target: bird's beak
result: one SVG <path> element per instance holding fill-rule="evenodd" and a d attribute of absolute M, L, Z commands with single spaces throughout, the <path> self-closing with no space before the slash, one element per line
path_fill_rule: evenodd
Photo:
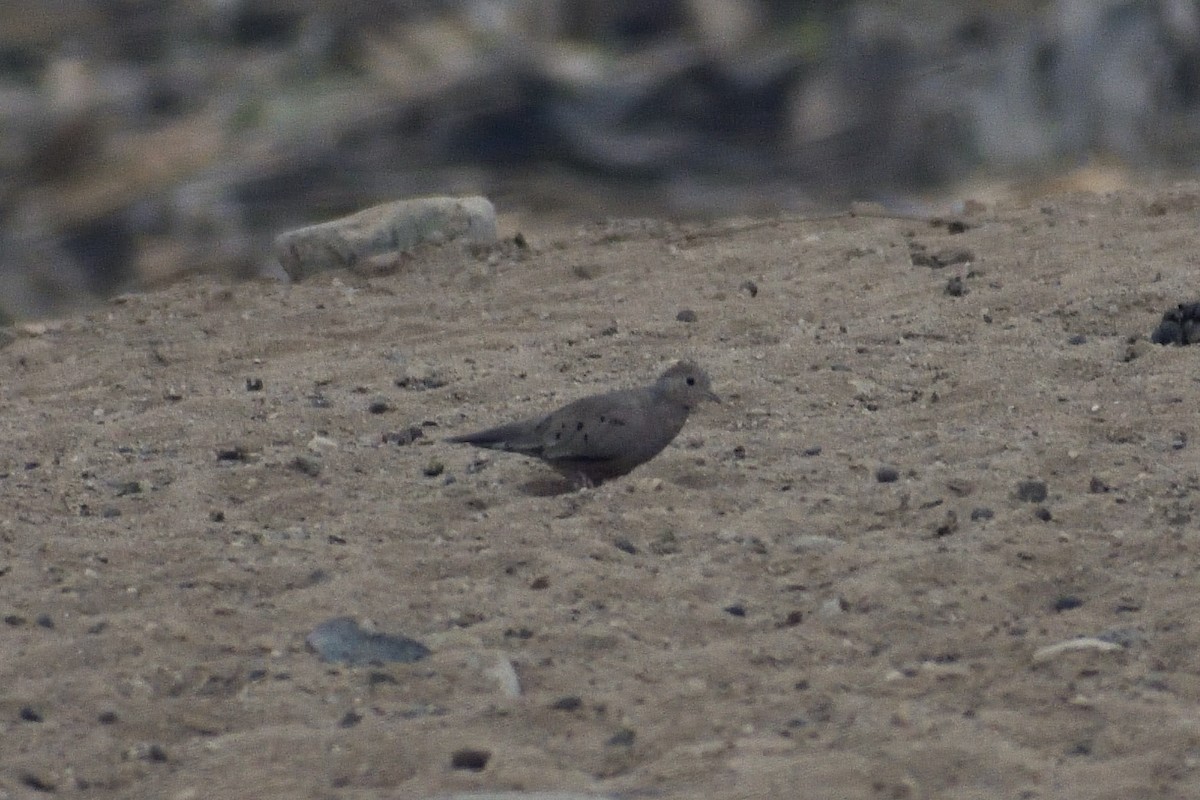
<path fill-rule="evenodd" d="M 709 400 L 718 404 L 721 404 L 722 402 L 721 398 L 712 391 L 708 391 L 704 397 Z"/>

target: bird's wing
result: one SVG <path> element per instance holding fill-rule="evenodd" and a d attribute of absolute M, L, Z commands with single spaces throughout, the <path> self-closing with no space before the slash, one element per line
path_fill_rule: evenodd
<path fill-rule="evenodd" d="M 539 424 L 538 437 L 541 443 L 540 456 L 547 460 L 603 461 L 616 459 L 626 455 L 639 445 L 646 425 L 647 408 L 637 391 L 623 391 L 578 400 L 549 415 Z"/>

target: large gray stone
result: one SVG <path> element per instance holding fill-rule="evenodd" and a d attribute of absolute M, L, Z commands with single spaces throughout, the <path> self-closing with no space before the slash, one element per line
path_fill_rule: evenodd
<path fill-rule="evenodd" d="M 458 239 L 480 244 L 488 244 L 496 240 L 496 214 L 492 203 L 483 196 L 461 197 L 436 197 L 397 201 L 372 207 L 347 217 L 285 232 L 276 237 L 274 247 L 279 263 L 292 280 L 299 280 L 323 270 L 360 267 L 376 260 L 397 257 L 403 252 L 425 243 L 438 243 Z"/>

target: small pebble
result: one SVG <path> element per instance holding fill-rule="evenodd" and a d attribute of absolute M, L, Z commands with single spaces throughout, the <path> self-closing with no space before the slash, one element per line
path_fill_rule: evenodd
<path fill-rule="evenodd" d="M 1115 652 L 1123 649 L 1121 645 L 1093 637 L 1079 637 L 1043 647 L 1033 653 L 1032 660 L 1034 664 L 1041 664 L 1068 653 L 1089 651 L 1097 653 Z"/>
<path fill-rule="evenodd" d="M 520 680 L 512 663 L 507 657 L 500 656 L 492 666 L 484 670 L 484 675 L 490 678 L 498 685 L 504 696 L 511 698 L 521 697 L 522 691 Z"/>
<path fill-rule="evenodd" d="M 424 437 L 424 432 L 422 428 L 414 425 L 403 430 L 384 433 L 383 439 L 384 443 L 405 446 L 409 445 Z"/>
<path fill-rule="evenodd" d="M 636 555 L 638 551 L 637 547 L 627 538 L 622 537 L 614 541 L 613 544 L 616 548 L 630 555 Z"/>
<path fill-rule="evenodd" d="M 1016 495 L 1019 500 L 1032 503 L 1039 503 L 1045 501 L 1048 495 L 1047 485 L 1044 481 L 1038 480 L 1026 480 L 1018 483 L 1016 491 Z"/>
<path fill-rule="evenodd" d="M 491 757 L 490 751 L 467 748 L 456 751 L 451 755 L 451 767 L 455 769 L 475 771 L 483 771 Z"/>
<path fill-rule="evenodd" d="M 827 600 L 822 603 L 818 611 L 820 617 L 828 620 L 839 616 L 847 610 L 848 606 L 847 602 L 841 597 L 835 597 Z"/>
<path fill-rule="evenodd" d="M 993 510 L 987 507 L 978 507 L 972 510 L 970 517 L 971 521 L 978 521 L 989 520 L 993 518 L 994 514 Z"/>
<path fill-rule="evenodd" d="M 879 467 L 876 471 L 875 476 L 876 480 L 881 483 L 892 483 L 898 481 L 899 477 L 899 473 L 897 469 L 890 466 L 885 465 Z"/>
<path fill-rule="evenodd" d="M 581 708 L 583 704 L 582 699 L 578 696 L 564 696 L 554 701 L 551 706 L 552 710 L 567 711 L 575 711 Z"/>
<path fill-rule="evenodd" d="M 627 728 L 623 728 L 608 739 L 606 743 L 609 746 L 632 746 L 636 738 L 636 734 L 634 730 Z"/>
<path fill-rule="evenodd" d="M 300 455 L 294 458 L 290 464 L 291 468 L 310 477 L 316 477 L 320 475 L 322 468 L 321 462 L 317 459 L 308 456 Z"/>
<path fill-rule="evenodd" d="M 38 792 L 47 793 L 54 793 L 57 787 L 55 783 L 32 773 L 22 773 L 20 777 L 22 784 Z"/>
<path fill-rule="evenodd" d="M 777 624 L 776 627 L 793 627 L 803 623 L 803 612 L 797 610 L 793 610 L 785 617 L 783 621 Z"/>
<path fill-rule="evenodd" d="M 1056 612 L 1061 612 L 1078 608 L 1083 605 L 1083 600 L 1075 596 L 1067 595 L 1059 597 L 1055 601 L 1053 607 Z"/>
<path fill-rule="evenodd" d="M 748 293 L 751 298 L 755 298 L 757 295 L 759 290 L 757 284 L 751 280 L 744 280 L 739 288 Z"/>
<path fill-rule="evenodd" d="M 934 535 L 939 538 L 951 535 L 957 532 L 959 527 L 957 514 L 952 510 L 948 510 L 942 522 L 934 528 Z"/>
<path fill-rule="evenodd" d="M 686 308 L 679 311 L 676 316 L 676 320 L 685 323 L 692 323 L 697 321 L 698 317 L 695 311 L 688 308 Z"/>
<path fill-rule="evenodd" d="M 575 277 L 586 280 L 591 280 L 596 278 L 602 273 L 603 269 L 598 263 L 581 263 L 571 266 L 571 272 Z"/>

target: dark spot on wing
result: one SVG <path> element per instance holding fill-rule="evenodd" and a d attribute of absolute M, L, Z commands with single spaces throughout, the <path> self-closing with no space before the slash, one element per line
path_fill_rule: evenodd
<path fill-rule="evenodd" d="M 582 431 L 584 427 L 584 422 L 580 421 L 576 423 L 576 430 L 578 431 Z"/>

